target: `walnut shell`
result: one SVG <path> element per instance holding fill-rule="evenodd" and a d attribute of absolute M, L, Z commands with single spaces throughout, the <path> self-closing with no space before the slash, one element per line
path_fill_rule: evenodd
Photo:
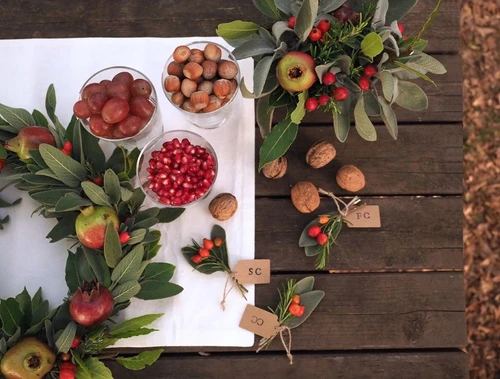
<path fill-rule="evenodd" d="M 285 157 L 281 157 L 267 164 L 262 168 L 262 172 L 265 177 L 271 179 L 277 179 L 282 178 L 285 174 L 287 170 L 287 160 Z"/>
<path fill-rule="evenodd" d="M 356 167 L 352 165 L 347 165 L 342 167 L 341 167 L 337 173 L 336 180 L 339 186 L 345 190 L 351 192 L 357 192 L 364 188 L 366 184 L 364 174 Z"/>
<path fill-rule="evenodd" d="M 308 151 L 306 155 L 306 160 L 307 164 L 313 168 L 318 169 L 324 167 L 334 159 L 336 155 L 336 150 L 334 146 L 330 143 L 326 141 L 319 141 L 312 146 Z"/>
<path fill-rule="evenodd" d="M 213 217 L 219 221 L 223 221 L 227 220 L 232 217 L 235 213 L 238 207 L 238 203 L 236 197 L 229 193 L 221 193 L 212 200 L 209 205 L 209 210 Z"/>
<path fill-rule="evenodd" d="M 319 207 L 320 203 L 320 197 L 317 189 L 312 183 L 303 181 L 305 182 L 299 182 L 294 185 L 291 190 L 291 196 L 292 202 L 297 209 L 298 210 L 303 213 L 311 213 Z"/>

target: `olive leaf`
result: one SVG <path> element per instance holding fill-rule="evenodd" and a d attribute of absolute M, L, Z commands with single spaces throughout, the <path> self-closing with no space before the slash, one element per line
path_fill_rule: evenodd
<path fill-rule="evenodd" d="M 265 139 L 263 144 L 260 149 L 259 171 L 268 163 L 279 158 L 284 155 L 296 138 L 298 131 L 298 125 L 292 122 L 290 118 L 286 118 L 280 122 L 274 127 L 269 135 Z"/>

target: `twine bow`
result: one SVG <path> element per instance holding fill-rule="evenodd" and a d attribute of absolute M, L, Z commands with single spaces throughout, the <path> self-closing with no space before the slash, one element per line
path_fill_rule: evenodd
<path fill-rule="evenodd" d="M 223 296 L 221 303 L 220 303 L 224 312 L 226 309 L 225 305 L 226 299 L 231 290 L 234 288 L 235 282 L 233 282 L 233 283 L 229 289 L 229 291 L 227 288 L 230 280 L 235 280 L 235 273 L 231 273 L 228 277 L 225 283 L 224 289 Z"/>
<path fill-rule="evenodd" d="M 266 341 L 270 342 L 278 333 L 280 336 L 281 341 L 286 352 L 287 358 L 288 358 L 291 365 L 293 364 L 293 355 L 291 354 L 291 350 L 292 338 L 291 329 L 287 326 L 281 325 L 278 329 L 277 327 L 275 334 Z M 257 353 L 261 351 L 267 344 L 261 344 L 256 351 Z M 288 345 L 285 341 L 285 339 L 284 332 L 288 332 Z"/>
<path fill-rule="evenodd" d="M 337 207 L 338 213 L 342 216 L 340 217 L 345 218 L 351 210 L 352 207 L 358 203 L 361 199 L 357 196 L 351 199 L 352 200 L 348 203 L 344 202 L 344 201 L 333 194 L 333 193 L 325 191 L 320 188 L 319 187 L 318 192 L 321 194 L 326 195 L 332 198 L 334 201 Z"/>

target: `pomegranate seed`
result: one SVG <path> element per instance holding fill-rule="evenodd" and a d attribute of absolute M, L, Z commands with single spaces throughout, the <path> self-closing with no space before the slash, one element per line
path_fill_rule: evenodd
<path fill-rule="evenodd" d="M 193 187 L 193 185 L 191 183 L 185 182 L 181 185 L 185 188 L 188 189 L 194 188 Z"/>
<path fill-rule="evenodd" d="M 170 199 L 169 199 L 165 197 L 161 197 L 160 200 L 163 203 L 169 205 L 171 203 Z"/>

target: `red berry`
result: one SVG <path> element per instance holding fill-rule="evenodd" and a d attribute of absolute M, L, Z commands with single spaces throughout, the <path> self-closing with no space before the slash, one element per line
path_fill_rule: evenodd
<path fill-rule="evenodd" d="M 203 259 L 204 258 L 199 255 L 195 255 L 191 257 L 191 261 L 196 264 L 200 263 Z"/>
<path fill-rule="evenodd" d="M 305 105 L 306 109 L 311 112 L 316 110 L 319 104 L 317 99 L 315 98 L 310 98 L 306 100 Z"/>
<path fill-rule="evenodd" d="M 364 69 L 363 73 L 364 73 L 365 76 L 369 78 L 374 76 L 376 75 L 378 71 L 376 67 L 372 65 L 367 65 Z"/>
<path fill-rule="evenodd" d="M 312 29 L 309 35 L 309 39 L 314 42 L 319 41 L 322 37 L 323 34 L 320 29 L 316 28 L 312 28 Z"/>
<path fill-rule="evenodd" d="M 336 78 L 335 74 L 331 72 L 328 72 L 324 74 L 322 78 L 322 81 L 324 85 L 332 85 L 335 83 L 336 79 Z"/>
<path fill-rule="evenodd" d="M 328 104 L 330 100 L 329 96 L 325 94 L 324 94 L 320 96 L 318 100 L 319 101 L 319 105 L 324 106 Z"/>
<path fill-rule="evenodd" d="M 120 243 L 123 244 L 127 243 L 130 239 L 131 237 L 129 233 L 127 232 L 121 232 L 119 236 Z"/>
<path fill-rule="evenodd" d="M 218 237 L 214 239 L 214 245 L 218 247 L 222 246 L 222 245 L 224 241 L 222 240 L 223 239 Z"/>
<path fill-rule="evenodd" d="M 71 151 L 69 151 L 63 148 L 61 148 L 60 151 L 66 155 L 69 156 L 71 155 Z"/>
<path fill-rule="evenodd" d="M 293 16 L 289 18 L 288 23 L 288 27 L 292 29 L 294 28 L 296 22 L 296 18 L 297 17 Z"/>
<path fill-rule="evenodd" d="M 312 238 L 316 238 L 321 232 L 321 228 L 315 224 L 308 229 L 308 236 Z"/>
<path fill-rule="evenodd" d="M 297 312 L 295 316 L 298 317 L 302 317 L 305 312 L 305 306 L 301 305 L 303 306 L 300 306 L 298 311 Z"/>
<path fill-rule="evenodd" d="M 66 363 L 62 363 L 60 367 L 62 371 L 63 370 L 69 370 L 76 371 L 77 367 L 76 365 L 71 362 L 64 362 Z"/>
<path fill-rule="evenodd" d="M 359 78 L 358 84 L 362 91 L 366 91 L 369 90 L 370 86 L 370 81 L 368 77 L 363 76 Z"/>
<path fill-rule="evenodd" d="M 68 151 L 72 151 L 72 143 L 70 141 L 66 141 L 63 146 L 64 149 Z"/>
<path fill-rule="evenodd" d="M 299 304 L 300 304 L 300 296 L 298 294 L 294 294 L 296 295 L 293 295 L 292 299 L 292 303 Z"/>
<path fill-rule="evenodd" d="M 403 34 L 405 30 L 405 28 L 403 24 L 398 23 L 398 28 L 401 34 Z"/>
<path fill-rule="evenodd" d="M 71 354 L 67 353 L 62 353 L 61 356 L 61 360 L 64 361 L 69 361 L 71 358 Z"/>
<path fill-rule="evenodd" d="M 103 177 L 101 176 L 97 177 L 92 179 L 93 183 L 99 186 L 102 186 L 103 184 Z"/>
<path fill-rule="evenodd" d="M 338 101 L 342 101 L 346 99 L 349 95 L 349 93 L 347 89 L 343 87 L 338 87 L 340 88 L 336 88 L 333 92 L 333 96 L 334 100 Z"/>
<path fill-rule="evenodd" d="M 329 31 L 331 24 L 329 20 L 323 19 L 318 23 L 317 27 L 322 33 L 326 33 Z"/>
<path fill-rule="evenodd" d="M 75 371 L 67 369 L 64 369 L 60 371 L 59 375 L 59 379 L 75 379 L 76 375 Z"/>
<path fill-rule="evenodd" d="M 328 235 L 324 233 L 320 233 L 316 238 L 317 241 L 319 245 L 323 246 L 324 245 L 328 242 Z"/>
<path fill-rule="evenodd" d="M 403 36 L 403 40 L 408 40 L 408 36 L 404 35 Z"/>
<path fill-rule="evenodd" d="M 214 246 L 214 242 L 209 239 L 205 239 L 207 238 L 203 239 L 203 244 L 204 248 L 209 250 L 213 249 Z"/>
<path fill-rule="evenodd" d="M 291 314 L 295 316 L 296 316 L 299 311 L 300 311 L 300 305 L 292 302 L 289 307 L 288 309 Z"/>
<path fill-rule="evenodd" d="M 75 336 L 73 340 L 71 345 L 71 349 L 75 349 L 76 348 L 80 345 L 81 341 L 81 339 L 77 336 Z"/>
<path fill-rule="evenodd" d="M 204 248 L 200 248 L 199 250 L 199 254 L 202 258 L 206 258 L 210 256 L 210 253 L 208 249 Z"/>

